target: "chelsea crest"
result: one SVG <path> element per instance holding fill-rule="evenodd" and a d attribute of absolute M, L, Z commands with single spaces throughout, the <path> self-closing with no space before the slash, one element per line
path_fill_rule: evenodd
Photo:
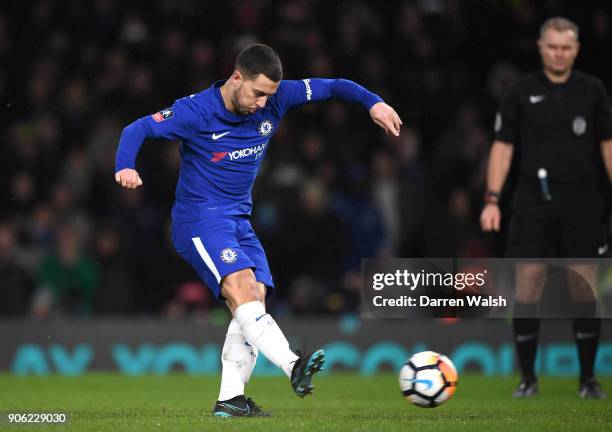
<path fill-rule="evenodd" d="M 224 263 L 230 264 L 236 262 L 237 258 L 237 254 L 235 250 L 231 248 L 226 248 L 220 252 L 220 257 Z"/>
<path fill-rule="evenodd" d="M 258 128 L 258 132 L 262 135 L 270 135 L 274 127 L 272 122 L 269 120 L 265 120 L 260 123 L 260 124 Z"/>

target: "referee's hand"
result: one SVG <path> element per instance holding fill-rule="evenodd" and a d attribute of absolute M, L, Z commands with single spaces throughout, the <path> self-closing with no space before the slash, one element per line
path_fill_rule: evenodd
<path fill-rule="evenodd" d="M 126 168 L 119 171 L 115 174 L 115 179 L 117 183 L 123 187 L 130 189 L 135 189 L 143 184 L 143 183 L 137 171 L 133 169 Z"/>
<path fill-rule="evenodd" d="M 480 217 L 481 227 L 483 231 L 488 232 L 493 231 L 498 232 L 500 229 L 501 216 L 501 212 L 498 204 L 494 203 L 489 203 L 485 205 Z"/>

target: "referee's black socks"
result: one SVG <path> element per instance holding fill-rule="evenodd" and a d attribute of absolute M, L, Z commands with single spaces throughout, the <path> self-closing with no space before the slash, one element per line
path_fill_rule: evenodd
<path fill-rule="evenodd" d="M 594 365 L 600 336 L 601 322 L 600 318 L 595 318 L 596 314 L 596 302 L 588 302 L 586 303 L 575 303 L 577 308 L 576 313 L 577 318 L 573 319 L 573 329 L 576 342 L 580 366 L 580 381 L 584 382 L 594 377 Z"/>
<path fill-rule="evenodd" d="M 524 381 L 536 381 L 534 369 L 537 350 L 540 322 L 539 318 L 535 318 L 537 310 L 537 303 L 517 303 L 515 305 L 515 315 L 521 317 L 521 316 L 530 318 L 513 318 L 513 324 L 515 343 L 521 373 Z"/>
<path fill-rule="evenodd" d="M 600 337 L 601 319 L 595 318 L 596 305 L 594 301 L 586 303 L 577 303 L 575 312 L 578 317 L 573 319 L 573 330 L 578 353 L 580 368 L 580 381 L 585 382 L 594 377 L 594 366 Z M 536 381 L 534 368 L 537 353 L 540 319 L 535 317 L 537 304 L 529 304 L 515 303 L 515 315 L 522 317 L 532 317 L 530 318 L 513 318 L 513 324 L 515 343 L 519 364 L 523 380 L 528 381 Z"/>

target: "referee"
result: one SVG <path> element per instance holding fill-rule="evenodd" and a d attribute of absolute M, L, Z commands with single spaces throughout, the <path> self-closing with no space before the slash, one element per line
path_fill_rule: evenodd
<path fill-rule="evenodd" d="M 518 178 L 508 236 L 507 255 L 512 258 L 594 258 L 604 252 L 602 222 L 605 205 L 598 186 L 601 151 L 608 175 L 612 177 L 612 118 L 610 102 L 601 80 L 572 69 L 579 50 L 578 27 L 568 19 L 557 17 L 543 22 L 538 43 L 544 69 L 526 75 L 516 82 L 503 100 L 495 122 L 496 138 L 492 146 L 488 166 L 485 205 L 481 215 L 481 226 L 484 231 L 500 231 L 501 214 L 498 203 L 516 148 L 518 167 Z M 522 378 L 514 397 L 529 397 L 537 393 L 537 380 L 534 371 L 540 321 L 535 315 L 546 281 L 547 269 L 545 264 L 533 260 L 516 265 L 516 283 L 515 316 L 513 323 L 515 342 Z M 568 284 L 576 308 L 573 326 L 580 364 L 579 396 L 583 398 L 605 398 L 605 394 L 594 377 L 593 368 L 599 341 L 600 321 L 596 316 L 595 288 L 597 265 L 583 261 L 567 266 Z"/>

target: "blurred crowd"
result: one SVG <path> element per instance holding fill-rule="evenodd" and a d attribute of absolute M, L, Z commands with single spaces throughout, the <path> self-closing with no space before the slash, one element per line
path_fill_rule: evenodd
<path fill-rule="evenodd" d="M 137 119 L 171 105 L 175 99 L 199 91 L 230 75 L 237 52 L 250 42 L 266 42 L 276 49 L 283 60 L 286 78 L 343 77 L 363 84 L 396 108 L 405 123 L 400 138 L 386 137 L 361 107 L 332 101 L 291 111 L 273 139 L 255 187 L 252 222 L 267 252 L 278 291 L 272 304 L 277 314 L 333 313 L 359 310 L 360 258 L 380 256 L 415 257 L 477 257 L 500 256 L 500 239 L 482 235 L 478 225 L 486 162 L 496 105 L 512 81 L 521 73 L 540 66 L 535 44 L 541 22 L 552 15 L 565 15 L 579 23 L 582 48 L 577 67 L 600 77 L 612 89 L 612 52 L 610 15 L 605 2 L 519 1 L 462 2 L 458 0 L 373 1 L 251 0 L 222 2 L 197 0 L 121 1 L 116 0 L 74 1 L 34 0 L 30 2 L 3 2 L 0 6 L 0 204 L 0 316 L 30 316 L 36 319 L 116 314 L 150 314 L 170 317 L 203 316 L 219 304 L 175 252 L 169 240 L 169 217 L 180 160 L 177 142 L 153 141 L 143 145 L 137 165 L 145 186 L 136 191 L 121 190 L 114 182 L 114 154 L 122 128 Z"/>

